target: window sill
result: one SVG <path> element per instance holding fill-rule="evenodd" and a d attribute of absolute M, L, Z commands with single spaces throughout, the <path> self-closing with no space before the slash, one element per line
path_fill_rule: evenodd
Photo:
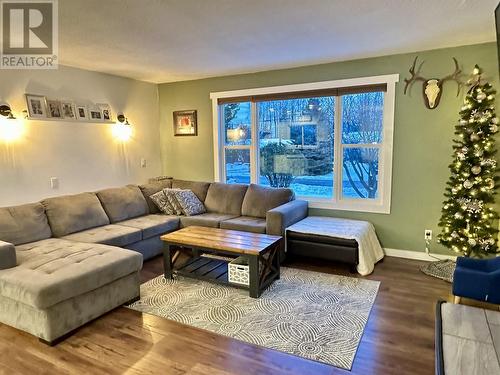
<path fill-rule="evenodd" d="M 298 196 L 297 199 L 305 200 L 309 202 L 309 208 L 314 208 L 332 210 L 348 211 L 357 212 L 373 213 L 384 214 L 390 214 L 390 204 L 384 204 L 379 201 L 373 202 L 369 202 L 357 201 L 353 200 L 340 202 L 334 202 L 330 200 L 313 199 L 305 197 Z"/>

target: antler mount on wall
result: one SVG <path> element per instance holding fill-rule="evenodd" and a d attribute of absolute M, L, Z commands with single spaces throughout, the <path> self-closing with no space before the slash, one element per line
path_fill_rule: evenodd
<path fill-rule="evenodd" d="M 462 83 L 459 79 L 461 72 L 458 62 L 455 57 L 453 59 L 455 66 L 455 71 L 451 74 L 441 79 L 433 78 L 429 79 L 421 76 L 420 71 L 424 62 L 421 63 L 416 71 L 417 56 L 414 60 L 412 67 L 409 70 L 411 77 L 403 79 L 405 83 L 404 94 L 406 94 L 408 89 L 415 81 L 423 81 L 423 94 L 425 106 L 429 109 L 435 109 L 439 104 L 443 90 L 443 84 L 447 81 L 451 80 L 456 82 L 458 86 L 457 95 L 459 95 Z"/>

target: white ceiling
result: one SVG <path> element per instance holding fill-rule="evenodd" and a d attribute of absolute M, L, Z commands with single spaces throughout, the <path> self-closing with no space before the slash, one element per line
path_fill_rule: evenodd
<path fill-rule="evenodd" d="M 493 41 L 495 40 L 494 11 L 499 0 L 59 0 L 59 55 L 61 64 L 159 83 L 307 65 Z"/>

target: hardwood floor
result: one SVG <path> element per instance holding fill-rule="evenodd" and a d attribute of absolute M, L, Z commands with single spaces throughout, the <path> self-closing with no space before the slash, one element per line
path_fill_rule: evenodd
<path fill-rule="evenodd" d="M 35 337 L 7 326 L 0 324 L 0 374 L 125 374 L 223 374 L 386 374 L 434 374 L 434 303 L 439 299 L 452 300 L 449 283 L 423 275 L 418 269 L 422 262 L 386 257 L 383 263 L 377 265 L 374 273 L 366 278 L 381 281 L 380 289 L 351 371 L 347 371 L 282 353 L 258 347 L 157 317 L 122 308 L 113 311 L 82 328 L 64 342 L 55 347 L 49 347 L 39 343 Z M 289 266 L 316 271 L 354 276 L 348 273 L 347 267 L 322 261 L 298 260 Z M 161 258 L 157 258 L 145 263 L 141 277 L 144 282 L 163 273 Z"/>

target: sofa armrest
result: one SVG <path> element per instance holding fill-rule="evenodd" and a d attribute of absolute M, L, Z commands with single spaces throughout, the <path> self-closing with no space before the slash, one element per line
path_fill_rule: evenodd
<path fill-rule="evenodd" d="M 0 270 L 11 268 L 15 267 L 17 265 L 17 261 L 15 247 L 13 244 L 7 242 L 1 241 L 0 242 Z"/>
<path fill-rule="evenodd" d="M 307 217 L 308 213 L 308 202 L 301 200 L 294 200 L 270 210 L 266 214 L 266 234 L 275 235 L 283 236 L 287 227 Z"/>

